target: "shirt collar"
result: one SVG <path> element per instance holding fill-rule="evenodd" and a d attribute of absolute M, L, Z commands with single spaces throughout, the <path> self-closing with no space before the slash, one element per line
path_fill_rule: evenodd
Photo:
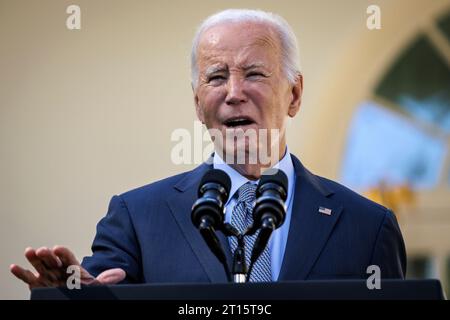
<path fill-rule="evenodd" d="M 217 153 L 214 153 L 213 160 L 213 165 L 214 169 L 219 169 L 224 171 L 230 177 L 231 183 L 230 195 L 226 205 L 228 204 L 235 194 L 238 189 L 243 185 L 248 182 L 256 184 L 260 181 L 258 180 L 256 181 L 250 180 L 245 177 L 226 163 L 224 161 Z M 295 178 L 295 173 L 293 164 L 291 156 L 288 149 L 286 147 L 286 151 L 282 159 L 276 164 L 272 167 L 282 170 L 286 175 L 288 179 L 288 195 L 285 203 L 289 204 L 291 199 L 294 188 Z"/>

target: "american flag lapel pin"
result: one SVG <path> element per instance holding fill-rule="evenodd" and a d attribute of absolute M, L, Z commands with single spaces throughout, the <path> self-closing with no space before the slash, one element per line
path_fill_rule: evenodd
<path fill-rule="evenodd" d="M 332 211 L 331 209 L 323 207 L 319 207 L 319 208 L 318 212 L 326 215 L 331 215 Z"/>

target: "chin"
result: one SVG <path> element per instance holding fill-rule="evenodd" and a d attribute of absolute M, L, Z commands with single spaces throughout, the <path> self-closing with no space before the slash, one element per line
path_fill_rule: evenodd
<path fill-rule="evenodd" d="M 237 164 L 241 165 L 256 164 L 258 159 L 258 149 L 257 144 L 252 144 L 248 141 L 239 140 L 232 144 L 227 144 L 225 148 L 224 160 L 229 164 Z"/>

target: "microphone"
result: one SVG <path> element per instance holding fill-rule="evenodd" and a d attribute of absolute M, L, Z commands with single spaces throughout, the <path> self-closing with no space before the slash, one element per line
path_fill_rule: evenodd
<path fill-rule="evenodd" d="M 278 169 L 272 175 L 273 169 L 270 169 L 271 174 L 263 174 L 260 179 L 259 183 L 256 190 L 256 198 L 257 198 L 253 212 L 254 223 L 256 223 L 256 228 L 267 227 L 271 228 L 274 230 L 280 227 L 284 222 L 286 213 L 285 212 L 285 203 L 287 196 L 288 178 L 284 172 Z"/>
<path fill-rule="evenodd" d="M 195 202 L 192 208 L 191 218 L 194 225 L 200 229 L 210 228 L 219 229 L 222 227 L 224 219 L 224 205 L 228 199 L 231 186 L 231 181 L 228 175 L 223 170 L 213 169 L 205 173 L 201 180 L 198 191 L 198 198 Z"/>
<path fill-rule="evenodd" d="M 223 228 L 224 222 L 224 205 L 228 199 L 231 186 L 231 181 L 229 177 L 223 170 L 213 169 L 205 173 L 201 180 L 198 191 L 198 198 L 193 205 L 191 212 L 191 219 L 195 227 L 199 229 L 200 233 L 210 249 L 213 253 L 223 265 L 229 281 L 231 276 L 227 262 L 225 252 L 219 240 L 215 231 Z"/>
<path fill-rule="evenodd" d="M 252 227 L 247 232 L 247 234 L 253 234 L 259 229 L 259 233 L 253 247 L 248 275 L 249 278 L 254 263 L 259 257 L 266 246 L 273 231 L 278 228 L 284 223 L 286 214 L 285 203 L 287 196 L 288 179 L 286 174 L 277 168 L 274 174 L 273 169 L 270 169 L 270 174 L 263 174 L 260 179 L 259 183 L 256 190 L 256 202 L 253 211 L 253 216 L 254 222 Z"/>

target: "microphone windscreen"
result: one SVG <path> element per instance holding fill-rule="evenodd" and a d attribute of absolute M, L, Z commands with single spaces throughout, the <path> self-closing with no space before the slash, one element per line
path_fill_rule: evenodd
<path fill-rule="evenodd" d="M 272 168 L 268 170 L 262 174 L 257 188 L 258 189 L 262 186 L 267 183 L 273 183 L 277 184 L 282 187 L 285 191 L 287 194 L 288 186 L 288 179 L 285 173 L 281 170 Z"/>
<path fill-rule="evenodd" d="M 199 187 L 200 189 L 204 184 L 209 183 L 215 183 L 219 184 L 224 187 L 227 193 L 228 194 L 229 194 L 231 187 L 231 181 L 228 175 L 228 174 L 221 170 L 217 169 L 211 169 L 205 173 L 201 180 Z"/>

